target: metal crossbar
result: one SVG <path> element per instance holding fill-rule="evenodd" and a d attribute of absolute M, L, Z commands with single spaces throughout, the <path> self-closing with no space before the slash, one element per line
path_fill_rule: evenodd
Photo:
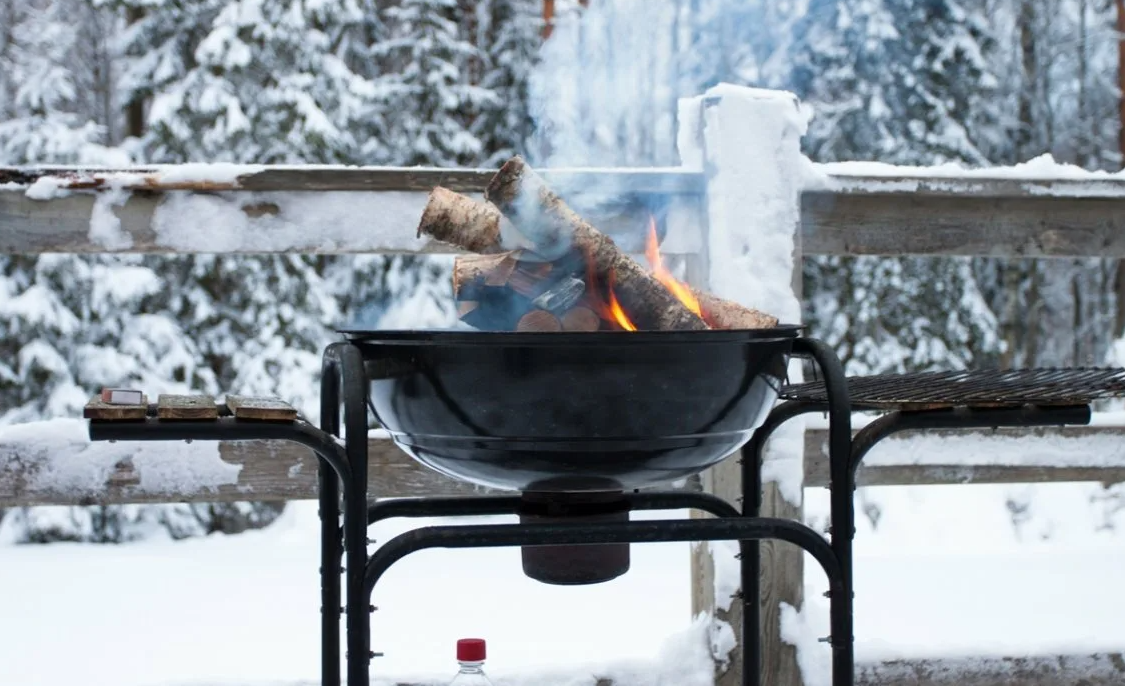
<path fill-rule="evenodd" d="M 847 382 L 853 408 L 913 411 L 954 407 L 1009 407 L 1025 405 L 1085 405 L 1100 400 L 1125 397 L 1125 368 L 1037 368 L 1033 369 L 949 371 L 847 377 Z M 783 386 L 780 396 L 785 399 L 818 402 L 828 402 L 823 381 Z"/>

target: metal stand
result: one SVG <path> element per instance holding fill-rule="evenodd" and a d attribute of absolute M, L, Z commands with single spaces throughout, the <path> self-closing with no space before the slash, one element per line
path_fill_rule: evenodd
<path fill-rule="evenodd" d="M 378 654 L 371 652 L 370 597 L 376 583 L 392 564 L 412 552 L 435 547 L 452 548 L 567 545 L 725 540 L 739 540 L 743 597 L 743 685 L 758 686 L 761 682 L 759 540 L 773 539 L 791 542 L 812 554 L 829 578 L 833 686 L 854 685 L 853 586 L 852 542 L 856 534 L 853 495 L 861 459 L 883 438 L 908 430 L 1054 426 L 1090 423 L 1090 407 L 1075 396 L 1065 405 L 1010 405 L 1006 407 L 945 406 L 938 409 L 899 410 L 884 415 L 851 437 L 851 408 L 879 409 L 878 404 L 860 396 L 852 397 L 840 362 L 828 345 L 814 339 L 797 338 L 792 355 L 811 358 L 824 375 L 823 387 L 814 398 L 787 391 L 788 400 L 776 406 L 742 451 L 743 511 L 712 495 L 680 492 L 632 493 L 624 495 L 629 510 L 696 509 L 713 514 L 715 519 L 661 520 L 611 523 L 554 523 L 423 527 L 389 539 L 368 558 L 367 526 L 389 517 L 430 517 L 520 513 L 524 502 L 520 496 L 465 498 L 420 498 L 378 502 L 368 507 L 368 376 L 359 348 L 342 341 L 325 349 L 321 387 L 321 430 L 302 420 L 280 423 L 245 421 L 228 416 L 205 422 L 159 420 L 155 417 L 127 422 L 90 420 L 90 440 L 166 441 L 175 440 L 286 440 L 307 446 L 318 455 L 319 512 L 321 520 L 322 684 L 340 685 L 340 616 L 346 612 L 346 686 L 370 686 L 369 663 Z M 812 411 L 829 414 L 829 452 L 832 525 L 827 540 L 801 522 L 761 517 L 761 455 L 771 434 L 789 419 Z"/>
<path fill-rule="evenodd" d="M 321 478 L 322 548 L 322 596 L 324 609 L 323 674 L 325 686 L 338 684 L 339 636 L 338 611 L 340 592 L 338 564 L 342 553 L 346 560 L 345 589 L 347 686 L 370 686 L 369 663 L 378 654 L 371 651 L 370 596 L 377 582 L 391 565 L 408 554 L 430 548 L 454 548 L 738 540 L 742 549 L 741 571 L 746 603 L 743 683 L 752 686 L 759 683 L 760 647 L 758 638 L 758 543 L 762 539 L 782 540 L 800 546 L 815 558 L 829 577 L 834 686 L 850 686 L 855 682 L 852 632 L 851 543 L 853 531 L 850 406 L 841 363 L 826 345 L 810 339 L 797 339 L 793 354 L 811 357 L 823 371 L 829 396 L 830 447 L 834 522 L 848 522 L 835 528 L 830 542 L 801 522 L 759 517 L 761 485 L 757 462 L 768 433 L 781 423 L 778 407 L 752 440 L 743 465 L 744 511 L 712 495 L 674 492 L 632 493 L 626 496 L 630 509 L 696 509 L 716 515 L 714 519 L 659 520 L 619 523 L 569 523 L 436 526 L 412 530 L 386 541 L 368 559 L 366 525 L 391 517 L 431 517 L 518 513 L 521 501 L 518 496 L 467 498 L 417 498 L 367 504 L 366 374 L 358 350 L 346 343 L 335 343 L 326 350 L 322 386 L 322 427 L 327 433 L 338 433 L 341 402 L 347 431 L 344 442 L 348 469 L 339 473 L 343 479 L 343 546 L 333 521 L 339 512 L 330 478 Z"/>

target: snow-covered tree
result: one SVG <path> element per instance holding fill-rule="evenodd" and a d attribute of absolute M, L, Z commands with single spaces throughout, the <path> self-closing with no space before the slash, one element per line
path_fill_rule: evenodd
<path fill-rule="evenodd" d="M 817 111 L 806 142 L 811 156 L 820 160 L 873 159 L 888 163 L 929 164 L 951 161 L 979 164 L 987 162 L 975 141 L 986 124 L 978 106 L 998 84 L 988 61 L 993 42 L 981 8 L 954 0 L 812 0 L 806 14 L 795 23 L 788 53 L 792 88 Z"/>
<path fill-rule="evenodd" d="M 82 44 L 81 24 L 73 22 L 74 15 L 89 15 L 80 0 L 27 0 L 16 2 L 9 0 L 0 9 L 0 65 L 5 74 L 0 89 L 0 160 L 49 160 L 59 163 L 79 163 L 90 164 L 127 161 L 105 146 L 107 127 L 94 120 L 89 111 L 83 111 L 81 100 L 87 93 L 80 91 L 72 56 Z"/>
<path fill-rule="evenodd" d="M 455 0 L 403 0 L 385 9 L 389 39 L 375 46 L 386 71 L 377 86 L 387 94 L 390 125 L 395 147 L 394 163 L 408 165 L 471 166 L 479 163 L 484 153 L 484 144 L 473 131 L 472 120 L 486 107 L 494 103 L 495 95 L 488 90 L 472 83 L 468 71 L 469 62 L 479 57 L 478 50 L 464 33 L 465 9 Z"/>
<path fill-rule="evenodd" d="M 483 166 L 496 166 L 511 155 L 526 152 L 533 123 L 528 115 L 530 107 L 529 78 L 537 64 L 543 23 L 538 0 L 487 0 L 478 6 L 478 33 L 484 64 L 480 86 L 493 95 L 473 123 L 472 131 L 481 142 L 485 157 Z"/>
<path fill-rule="evenodd" d="M 278 0 L 236 0 L 229 2 L 187 3 L 188 10 L 175 3 L 149 9 L 129 33 L 127 53 L 133 57 L 129 74 L 132 95 L 151 94 L 146 141 L 149 159 L 168 161 L 251 161 L 259 163 L 353 162 L 370 134 L 368 127 L 377 108 L 375 86 L 369 78 L 353 71 L 339 48 L 344 35 L 361 29 L 366 17 L 358 3 L 350 0 L 330 3 L 295 3 Z"/>
<path fill-rule="evenodd" d="M 316 420 L 320 355 L 337 326 L 353 323 L 375 326 L 388 319 L 404 326 L 444 325 L 454 319 L 449 303 L 440 301 L 441 266 L 413 257 L 214 256 L 0 258 L 0 390 L 0 424 L 79 414 L 88 396 L 104 385 L 140 387 L 151 393 L 243 393 L 282 396 Z M 371 3 L 171 2 L 90 0 L 111 19 L 127 9 L 131 20 L 122 40 L 127 56 L 114 65 L 124 77 L 118 102 L 137 101 L 147 105 L 150 128 L 130 146 L 142 162 L 227 161 L 242 162 L 380 162 L 387 152 L 380 134 L 370 43 L 378 27 Z M 177 537 L 267 525 L 281 512 L 277 505 L 258 503 L 204 504 L 93 508 L 29 508 L 7 512 L 4 526 L 21 540 L 125 541 L 161 526 Z M 57 163 L 83 160 L 73 147 L 0 155 L 0 163 Z M 63 51 L 52 57 L 65 66 L 81 63 L 79 53 Z M 20 44 L 0 54 L 31 60 Z M 49 113 L 70 113 L 64 100 L 55 100 Z M 18 4 L 23 22 L 38 19 Z"/>

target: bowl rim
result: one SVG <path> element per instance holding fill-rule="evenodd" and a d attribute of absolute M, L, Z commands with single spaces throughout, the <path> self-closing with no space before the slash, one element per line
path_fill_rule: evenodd
<path fill-rule="evenodd" d="M 774 328 L 689 331 L 640 331 L 544 332 L 485 331 L 442 329 L 363 329 L 343 328 L 335 330 L 350 342 L 368 345 L 441 345 L 448 346 L 499 345 L 538 346 L 672 344 L 727 344 L 745 342 L 790 341 L 797 338 L 805 330 L 806 325 L 780 324 Z"/>

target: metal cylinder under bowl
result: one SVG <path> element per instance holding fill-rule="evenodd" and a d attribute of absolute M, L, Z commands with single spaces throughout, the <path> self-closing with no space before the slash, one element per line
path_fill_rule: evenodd
<path fill-rule="evenodd" d="M 587 585 L 606 582 L 626 574 L 630 567 L 630 544 L 596 544 L 592 545 L 526 546 L 521 548 L 523 572 L 530 578 L 550 585 Z M 523 492 L 519 516 L 521 524 L 578 523 L 591 524 L 629 522 L 629 508 L 622 492 Z"/>

